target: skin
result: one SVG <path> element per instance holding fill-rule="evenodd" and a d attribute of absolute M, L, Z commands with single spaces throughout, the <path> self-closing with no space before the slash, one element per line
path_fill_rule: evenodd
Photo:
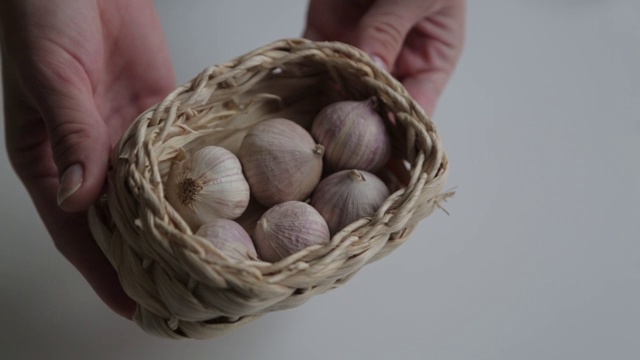
<path fill-rule="evenodd" d="M 169 54 L 152 0 L 17 0 L 0 2 L 2 38 L 2 70 L 4 89 L 6 143 L 11 164 L 26 188 L 57 249 L 81 272 L 103 301 L 120 315 L 131 318 L 136 305 L 120 287 L 116 273 L 92 239 L 88 228 L 86 211 L 103 190 L 110 150 L 136 116 L 176 86 Z M 81 186 L 59 206 L 57 202 L 59 176 L 73 164 L 81 164 L 83 176 Z"/>
<path fill-rule="evenodd" d="M 2 71 L 6 144 L 11 164 L 27 190 L 57 249 L 86 279 L 103 301 L 115 312 L 127 318 L 132 318 L 136 305 L 121 288 L 116 273 L 92 239 L 87 222 L 87 210 L 103 191 L 110 152 L 132 121 L 149 106 L 158 102 L 175 87 L 175 78 L 166 42 L 152 0 L 0 0 L 0 45 L 2 52 Z M 305 36 L 314 40 L 338 40 L 356 45 L 376 59 L 405 85 L 414 98 L 430 113 L 434 111 L 436 103 L 455 67 L 462 50 L 465 2 L 461 0 L 310 0 Z"/>
<path fill-rule="evenodd" d="M 458 62 L 463 48 L 465 28 L 466 0 L 311 0 L 308 9 L 305 37 L 316 40 L 342 41 L 356 46 L 370 55 L 384 68 L 401 81 L 412 96 L 424 109 L 428 114 L 433 114 L 437 103 Z"/>

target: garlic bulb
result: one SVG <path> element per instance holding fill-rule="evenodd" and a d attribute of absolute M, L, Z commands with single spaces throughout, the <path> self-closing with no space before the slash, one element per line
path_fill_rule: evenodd
<path fill-rule="evenodd" d="M 309 246 L 328 243 L 330 239 L 329 229 L 325 220 L 314 208 L 306 203 L 298 201 L 290 201 L 276 205 L 265 212 L 257 224 L 254 235 L 254 240 L 257 251 L 261 259 L 271 262 L 276 262 Z"/>
<path fill-rule="evenodd" d="M 242 172 L 242 167 L 237 157 L 229 151 L 221 147 L 215 146 L 207 146 L 190 155 L 183 151 L 172 164 L 168 177 L 166 187 L 166 198 L 192 229 L 196 229 L 203 224 L 215 218 L 234 219 L 241 215 L 248 205 L 250 194 L 249 186 Z"/>
<path fill-rule="evenodd" d="M 255 247 L 249 235 L 239 224 L 232 220 L 226 219 L 213 219 L 200 227 L 195 234 L 202 237 L 212 244 L 215 248 L 219 250 L 230 258 L 237 261 L 254 260 L 258 259 Z"/>
<path fill-rule="evenodd" d="M 325 147 L 325 164 L 328 169 L 333 172 L 346 169 L 360 169 L 373 172 L 384 166 L 390 154 L 391 145 L 389 136 L 387 132 L 383 118 L 374 110 L 375 97 L 364 101 L 342 101 L 331 104 L 324 108 L 315 118 L 312 124 L 311 133 L 315 140 Z"/>
<path fill-rule="evenodd" d="M 389 191 L 386 185 L 377 177 L 369 172 L 358 170 L 342 170 L 327 177 L 320 182 L 312 195 L 310 203 L 326 219 L 332 236 L 346 226 L 361 218 L 373 215 L 389 195 Z"/>
<path fill-rule="evenodd" d="M 245 176 L 250 185 L 253 196 L 261 203 L 266 206 L 272 206 L 286 201 L 303 200 L 309 196 L 321 178 L 322 172 L 322 159 L 324 147 L 316 144 L 310 134 L 298 124 L 290 120 L 279 118 L 259 122 L 249 130 L 242 142 L 238 156 L 242 164 Z"/>

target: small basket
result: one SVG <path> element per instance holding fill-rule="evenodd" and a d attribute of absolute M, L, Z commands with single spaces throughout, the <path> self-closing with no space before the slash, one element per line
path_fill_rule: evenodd
<path fill-rule="evenodd" d="M 285 39 L 269 44 L 221 65 L 209 67 L 189 82 L 177 88 L 161 102 L 140 115 L 124 135 L 113 152 L 108 177 L 108 192 L 90 209 L 89 220 L 93 237 L 118 273 L 123 288 L 138 304 L 133 320 L 145 331 L 162 337 L 177 338 L 212 338 L 267 313 L 299 306 L 314 296 L 342 285 L 364 266 L 390 253 L 407 239 L 419 221 L 428 216 L 450 194 L 442 192 L 448 171 L 448 161 L 434 124 L 411 98 L 401 84 L 376 66 L 366 54 L 351 46 L 336 42 L 314 42 L 302 39 Z M 328 246 L 311 246 L 276 263 L 258 261 L 234 262 L 193 233 L 164 197 L 163 186 L 171 161 L 181 148 L 192 151 L 206 145 L 218 145 L 236 153 L 245 133 L 257 122 L 276 117 L 289 118 L 309 129 L 312 119 L 325 106 L 338 100 L 361 100 L 376 96 L 380 110 L 387 116 L 393 150 L 392 159 L 379 175 L 391 189 L 391 194 L 374 216 L 358 220 L 333 236 Z"/>

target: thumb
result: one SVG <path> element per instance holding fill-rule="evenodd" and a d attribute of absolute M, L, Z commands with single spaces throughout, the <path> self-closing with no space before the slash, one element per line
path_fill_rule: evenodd
<path fill-rule="evenodd" d="M 86 210 L 92 203 L 96 201 L 102 191 L 106 175 L 110 149 L 109 133 L 97 110 L 92 96 L 82 94 L 58 93 L 48 97 L 41 110 L 51 143 L 53 156 L 59 175 L 59 184 L 57 196 L 58 204 L 65 211 L 79 211 Z"/>
<path fill-rule="evenodd" d="M 404 43 L 406 36 L 414 25 L 423 17 L 422 10 L 416 4 L 420 4 L 420 1 L 384 0 L 379 1 L 375 1 L 359 21 L 355 34 L 355 41 L 354 45 L 370 55 L 374 60 L 379 65 L 388 70 L 392 69 Z"/>

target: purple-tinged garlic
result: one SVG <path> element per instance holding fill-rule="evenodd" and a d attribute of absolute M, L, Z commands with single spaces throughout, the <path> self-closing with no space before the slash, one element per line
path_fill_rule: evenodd
<path fill-rule="evenodd" d="M 254 242 L 259 256 L 263 261 L 276 262 L 285 258 L 312 245 L 321 245 L 328 244 L 330 237 L 329 229 L 325 220 L 313 207 L 306 203 L 298 201 L 289 201 L 274 206 L 265 212 L 256 226 L 254 234 Z"/>
<path fill-rule="evenodd" d="M 373 215 L 380 207 L 389 194 L 389 190 L 385 183 L 371 173 L 360 170 L 342 170 L 327 177 L 321 181 L 313 192 L 310 203 L 326 220 L 332 236 L 348 225 L 359 219 Z"/>
<path fill-rule="evenodd" d="M 389 136 L 386 129 L 384 119 L 374 110 L 375 98 L 362 101 L 339 101 L 325 107 L 315 118 L 312 124 L 311 133 L 313 137 L 317 142 L 325 147 L 325 164 L 328 170 L 332 172 L 347 169 L 360 169 L 373 172 L 384 166 L 390 154 L 391 148 Z"/>
<path fill-rule="evenodd" d="M 165 188 L 166 197 L 169 202 L 192 229 L 197 229 L 203 224 L 217 218 L 234 219 L 241 215 L 246 208 L 250 198 L 250 190 L 247 182 L 243 175 L 241 163 L 235 155 L 222 147 L 214 146 L 207 146 L 190 155 L 183 151 L 172 164 Z"/>
<path fill-rule="evenodd" d="M 195 234 L 207 240 L 215 248 L 233 260 L 240 261 L 253 260 L 257 260 L 257 253 L 254 245 L 248 233 L 235 221 L 227 219 L 213 219 L 200 227 Z"/>
<path fill-rule="evenodd" d="M 324 151 L 324 147 L 317 144 L 306 130 L 291 120 L 277 118 L 260 122 L 252 127 L 245 136 L 240 147 L 238 155 L 243 167 L 244 174 L 251 188 L 252 193 L 257 201 L 268 207 L 287 201 L 306 200 L 320 180 L 322 173 L 322 158 Z"/>

